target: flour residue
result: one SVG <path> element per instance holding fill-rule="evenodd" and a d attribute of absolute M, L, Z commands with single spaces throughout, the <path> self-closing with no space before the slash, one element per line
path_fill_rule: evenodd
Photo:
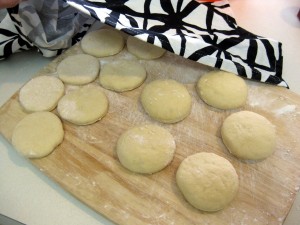
<path fill-rule="evenodd" d="M 70 178 L 73 179 L 74 182 L 72 183 L 76 186 L 77 186 L 81 184 L 82 182 L 80 177 L 76 175 L 74 175 L 71 173 L 66 173 L 65 176 Z"/>
<path fill-rule="evenodd" d="M 285 106 L 284 106 L 278 109 L 274 110 L 275 115 L 279 116 L 284 114 L 288 114 L 292 113 L 296 111 L 296 105 L 287 105 Z"/>

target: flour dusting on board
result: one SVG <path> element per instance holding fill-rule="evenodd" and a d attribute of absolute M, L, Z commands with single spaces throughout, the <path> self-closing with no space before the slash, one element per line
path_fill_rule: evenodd
<path fill-rule="evenodd" d="M 248 89 L 248 105 L 252 107 L 259 108 L 264 108 L 266 109 L 272 105 L 275 100 L 276 102 L 276 99 L 274 98 L 270 98 L 269 95 L 273 93 L 267 90 L 264 90 L 264 93 L 261 93 L 259 89 L 259 84 L 253 83 L 251 83 L 251 88 Z"/>
<path fill-rule="evenodd" d="M 78 126 L 76 130 L 77 136 L 81 138 L 84 141 L 93 144 L 100 144 L 104 141 L 100 138 L 95 134 L 91 131 L 91 127 L 89 126 Z"/>
<path fill-rule="evenodd" d="M 76 186 L 80 185 L 82 181 L 80 178 L 80 176 L 75 175 L 72 173 L 66 173 L 65 176 L 71 179 L 73 179 L 73 184 Z"/>
<path fill-rule="evenodd" d="M 275 92 L 270 89 L 266 89 L 262 84 L 254 83 L 250 83 L 251 88 L 249 88 L 248 99 L 248 104 L 251 108 L 260 110 L 265 111 L 272 114 L 277 117 L 281 117 L 282 118 L 286 116 L 289 120 L 294 118 L 300 115 L 299 106 L 298 108 L 294 101 L 286 96 L 279 95 L 279 94 Z"/>
<path fill-rule="evenodd" d="M 225 117 L 235 111 L 216 110 L 204 103 L 195 92 L 195 83 L 202 74 L 211 69 L 176 58 L 170 53 L 161 59 L 152 61 L 138 60 L 150 69 L 146 83 L 154 79 L 165 78 L 172 78 L 184 83 L 193 99 L 192 113 L 184 120 L 176 124 L 162 124 L 151 119 L 144 111 L 139 101 L 139 95 L 144 85 L 130 92 L 119 93 L 103 90 L 107 96 L 110 102 L 108 114 L 95 124 L 80 126 L 64 123 L 66 130 L 66 142 L 60 146 L 59 150 L 43 160 L 30 161 L 40 167 L 42 171 L 60 183 L 75 196 L 94 209 L 117 223 L 126 224 L 210 224 L 250 225 L 282 224 L 300 186 L 299 165 L 300 156 L 299 152 L 300 106 L 299 98 L 283 89 L 249 81 L 249 95 L 246 107 L 237 110 L 244 109 L 260 113 L 272 121 L 277 129 L 279 137 L 274 154 L 266 160 L 258 162 L 240 161 L 230 155 L 220 139 L 220 127 Z M 178 191 L 175 181 L 175 172 L 181 160 L 188 155 L 204 150 L 217 153 L 226 158 L 233 164 L 239 176 L 240 188 L 237 196 L 228 207 L 221 211 L 214 213 L 203 213 L 192 208 L 178 195 Z M 145 176 L 135 175 L 122 168 L 116 159 L 114 149 L 117 138 L 126 129 L 144 123 L 154 123 L 168 129 L 175 139 L 177 148 L 173 162 L 165 169 L 156 174 Z M 2 129 L 8 122 L 12 124 L 23 115 L 15 106 L 14 99 L 9 101 L 11 109 L 6 108 L 4 113 L 0 114 L 0 131 L 4 130 L 6 136 L 11 135 L 11 129 Z M 125 48 L 121 55 L 99 59 L 102 65 L 118 57 L 125 59 L 131 59 Z M 76 90 L 77 86 L 66 85 L 66 92 Z M 76 46 L 71 54 L 82 52 Z M 51 66 L 56 69 L 56 64 Z M 63 154 L 71 156 L 67 158 Z M 94 83 L 99 84 L 97 79 Z"/>
<path fill-rule="evenodd" d="M 282 108 L 277 109 L 274 111 L 277 116 L 279 116 L 283 114 L 285 114 L 292 113 L 296 111 L 296 105 L 285 105 L 287 106 L 283 106 Z"/>

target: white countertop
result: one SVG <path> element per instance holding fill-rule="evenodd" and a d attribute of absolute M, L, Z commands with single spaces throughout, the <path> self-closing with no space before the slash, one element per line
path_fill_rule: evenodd
<path fill-rule="evenodd" d="M 55 224 L 72 225 L 88 225 L 114 224 L 109 221 L 80 202 L 43 174 L 25 159 L 19 156 L 7 141 L 0 135 L 0 214 L 13 218 L 23 223 L 31 225 L 51 225 Z M 230 0 L 231 6 L 238 24 L 247 30 L 259 35 L 266 37 L 273 38 L 283 43 L 283 52 L 284 58 L 283 77 L 290 86 L 290 90 L 300 94 L 300 51 L 300 23 L 296 16 L 300 6 L 300 0 Z M 7 60 L 0 62 L 0 106 L 4 104 L 13 94 L 41 68 L 50 62 L 53 59 L 44 58 L 36 52 L 29 51 L 13 55 Z M 299 224 L 300 218 L 300 199 L 299 194 L 290 213 L 284 225 L 294 225 Z M 0 216 L 0 225 L 4 218 Z"/>

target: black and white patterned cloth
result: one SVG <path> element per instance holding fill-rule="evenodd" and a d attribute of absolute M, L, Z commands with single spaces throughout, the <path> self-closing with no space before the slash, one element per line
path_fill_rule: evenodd
<path fill-rule="evenodd" d="M 81 40 L 84 35 L 95 22 L 96 20 L 85 14 L 80 12 L 61 0 L 25 0 L 15 7 L 6 10 L 8 12 L 0 24 L 0 60 L 6 58 L 10 55 L 16 52 L 35 48 L 39 51 L 46 57 L 52 57 L 60 54 L 64 50 Z"/>
<path fill-rule="evenodd" d="M 68 4 L 90 18 L 94 18 L 119 30 L 123 31 L 140 39 L 166 49 L 171 52 L 206 65 L 237 74 L 246 78 L 281 86 L 288 87 L 287 83 L 282 78 L 282 68 L 283 60 L 281 43 L 277 41 L 252 34 L 238 26 L 231 12 L 229 4 L 227 0 L 217 1 L 213 3 L 201 3 L 194 0 L 65 0 Z M 31 41 L 30 45 L 35 45 L 35 41 Z M 10 13 L 11 17 L 15 18 L 15 14 Z"/>

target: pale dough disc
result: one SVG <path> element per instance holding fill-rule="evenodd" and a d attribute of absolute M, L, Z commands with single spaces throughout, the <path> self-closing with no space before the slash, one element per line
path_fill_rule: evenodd
<path fill-rule="evenodd" d="M 127 48 L 130 53 L 141 59 L 145 59 L 147 60 L 159 58 L 167 51 L 164 49 L 144 41 L 140 40 L 139 39 L 132 36 L 129 36 L 127 40 Z"/>
<path fill-rule="evenodd" d="M 32 112 L 39 111 L 50 111 L 56 107 L 57 103 L 64 93 L 64 85 L 61 80 L 56 77 L 43 75 L 45 76 L 39 76 L 32 79 L 22 87 L 19 93 L 19 99 L 20 103 L 26 111 Z"/>
<path fill-rule="evenodd" d="M 181 162 L 176 174 L 176 183 L 187 201 L 196 208 L 205 211 L 217 211 L 222 209 L 228 205 L 233 200 L 237 193 L 239 185 L 238 176 L 234 168 L 230 162 L 224 158 L 213 153 L 201 152 L 202 153 L 197 153 L 186 158 Z"/>
<path fill-rule="evenodd" d="M 172 135 L 165 129 L 156 125 L 144 125 L 142 126 L 135 127 L 128 130 L 119 137 L 117 144 L 117 154 L 120 161 L 122 165 L 131 171 L 139 173 L 150 174 L 160 171 L 164 168 L 172 161 L 176 147 L 175 142 Z"/>
<path fill-rule="evenodd" d="M 261 160 L 266 158 L 272 154 L 275 150 L 276 138 L 276 130 L 274 125 L 268 120 L 264 117 L 256 113 L 248 111 L 241 111 L 228 116 L 224 121 L 221 130 L 222 139 L 225 145 L 232 154 L 241 159 L 257 160 Z"/>
<path fill-rule="evenodd" d="M 146 85 L 141 94 L 141 102 L 145 110 L 152 118 L 164 123 L 175 123 L 180 121 L 187 117 L 190 113 L 191 109 L 192 101 L 191 97 L 185 86 L 178 82 L 170 79 L 164 80 L 156 80 Z"/>
<path fill-rule="evenodd" d="M 35 112 L 28 115 L 21 120 L 16 126 L 13 131 L 12 139 L 12 143 L 15 148 L 23 155 L 28 158 L 40 158 L 46 156 L 52 152 L 55 148 L 57 146 L 63 141 L 64 133 L 63 127 L 61 122 L 59 118 L 54 114 L 50 112 Z"/>
<path fill-rule="evenodd" d="M 146 78 L 146 70 L 139 62 L 130 60 L 120 60 L 105 64 L 102 69 L 100 75 L 100 83 L 104 88 L 115 91 L 120 92 L 132 90 L 138 87 L 143 83 Z"/>
<path fill-rule="evenodd" d="M 92 31 L 86 34 L 81 41 L 81 47 L 84 52 L 93 56 L 98 57 L 102 57 L 111 56 L 116 54 L 120 52 L 123 48 L 125 44 L 124 38 L 122 36 L 118 31 L 110 29 L 99 29 L 101 30 Z"/>
<path fill-rule="evenodd" d="M 85 54 L 79 54 L 75 55 L 69 56 L 59 63 L 57 67 L 57 72 L 60 79 L 64 82 L 70 84 L 76 85 L 80 85 L 87 84 L 95 80 L 99 73 L 100 67 L 100 63 L 98 59 L 92 56 Z"/>
<path fill-rule="evenodd" d="M 213 71 L 206 74 L 200 78 L 197 84 L 197 91 L 201 99 L 209 105 L 219 109 L 233 109 L 241 107 L 246 103 L 248 93 L 248 89 L 244 79 L 234 74 L 228 72 L 222 71 Z"/>
<path fill-rule="evenodd" d="M 75 90 L 68 93 L 60 99 L 59 104 L 58 102 L 57 110 L 59 114 L 64 120 L 68 121 L 77 125 L 86 125 L 91 124 L 101 119 L 107 113 L 108 109 L 108 100 L 106 96 L 99 86 L 95 85 L 88 85 L 79 88 Z"/>

